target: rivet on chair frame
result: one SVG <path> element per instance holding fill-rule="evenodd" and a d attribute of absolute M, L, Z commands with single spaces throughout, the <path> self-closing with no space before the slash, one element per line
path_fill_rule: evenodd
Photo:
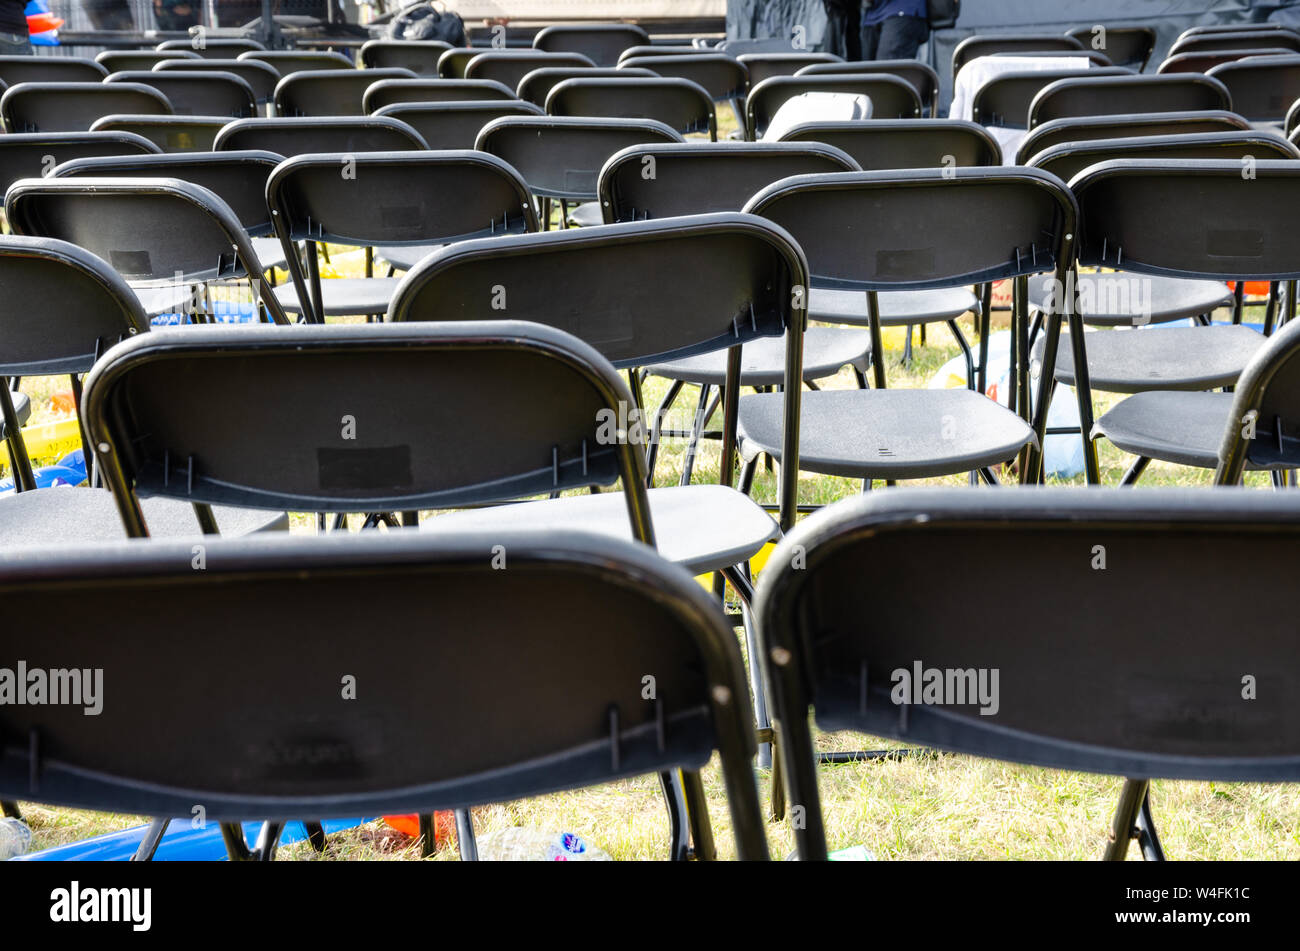
<path fill-rule="evenodd" d="M 725 685 L 715 685 L 712 689 L 711 693 L 714 700 L 718 705 L 723 706 L 729 705 L 732 699 L 731 692 Z"/>
<path fill-rule="evenodd" d="M 785 667 L 792 661 L 792 654 L 787 648 L 781 647 L 774 647 L 770 653 L 773 663 L 780 667 Z"/>

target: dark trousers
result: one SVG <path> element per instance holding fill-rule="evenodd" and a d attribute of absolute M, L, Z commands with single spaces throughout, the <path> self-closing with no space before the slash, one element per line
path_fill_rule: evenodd
<path fill-rule="evenodd" d="M 0 31 L 0 55 L 32 55 L 33 51 L 28 36 L 24 34 L 14 34 Z"/>
<path fill-rule="evenodd" d="M 840 56 L 849 61 L 857 61 L 863 59 L 860 47 L 861 33 L 860 12 L 860 0 L 823 0 L 828 22 L 826 39 L 827 51 Z"/>
<path fill-rule="evenodd" d="M 890 16 L 876 25 L 863 25 L 861 32 L 862 56 L 864 60 L 916 59 L 920 45 L 927 41 L 929 34 L 928 22 L 923 18 L 911 16 Z"/>

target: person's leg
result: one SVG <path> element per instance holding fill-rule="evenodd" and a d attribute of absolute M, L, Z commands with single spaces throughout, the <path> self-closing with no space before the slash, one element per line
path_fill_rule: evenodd
<path fill-rule="evenodd" d="M 926 19 L 910 16 L 893 16 L 885 19 L 879 26 L 879 38 L 876 53 L 872 58 L 881 60 L 910 59 L 916 58 L 920 45 L 928 40 L 929 28 Z"/>
<path fill-rule="evenodd" d="M 872 60 L 877 59 L 877 50 L 881 35 L 880 25 L 869 25 L 863 24 L 861 28 L 861 60 Z"/>
<path fill-rule="evenodd" d="M 0 55 L 32 55 L 33 53 L 28 36 L 0 32 Z"/>

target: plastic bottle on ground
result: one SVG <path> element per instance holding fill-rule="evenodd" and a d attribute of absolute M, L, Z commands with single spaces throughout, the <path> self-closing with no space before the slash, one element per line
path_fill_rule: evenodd
<path fill-rule="evenodd" d="M 0 818 L 0 861 L 25 854 L 29 851 L 32 839 L 32 834 L 30 829 L 22 820 L 10 817 Z"/>

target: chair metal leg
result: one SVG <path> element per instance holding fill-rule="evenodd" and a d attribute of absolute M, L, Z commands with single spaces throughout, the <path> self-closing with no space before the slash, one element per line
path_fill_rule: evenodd
<path fill-rule="evenodd" d="M 705 423 L 712 387 L 708 385 L 702 385 L 694 421 L 683 464 L 683 469 L 680 481 L 680 486 L 688 486 L 690 482 L 701 433 Z"/>
<path fill-rule="evenodd" d="M 267 821 L 262 824 L 253 852 L 253 859 L 260 862 L 267 862 L 274 861 L 280 838 L 284 825 L 283 821 Z"/>
<path fill-rule="evenodd" d="M 672 406 L 684 385 L 682 381 L 672 381 L 664 398 L 658 406 L 652 419 L 649 435 L 650 442 L 647 454 L 647 486 L 653 488 L 663 417 Z"/>
<path fill-rule="evenodd" d="M 164 818 L 152 818 L 150 823 L 137 849 L 130 861 L 137 862 L 152 861 L 159 845 L 170 823 L 170 819 Z"/>
<path fill-rule="evenodd" d="M 766 693 L 762 678 L 762 667 L 759 655 L 759 648 L 750 608 L 754 594 L 752 584 L 746 575 L 734 566 L 722 569 L 722 574 L 731 584 L 741 602 L 743 625 L 749 662 L 749 672 L 757 729 L 763 731 L 771 730 Z M 758 747 L 758 766 L 769 770 L 772 766 L 771 743 L 763 742 Z"/>
<path fill-rule="evenodd" d="M 1126 778 L 1113 819 L 1107 845 L 1102 859 L 1106 861 L 1125 861 L 1130 841 L 1136 834 L 1135 825 L 1143 801 L 1147 796 L 1150 780 Z"/>
<path fill-rule="evenodd" d="M 667 804 L 670 823 L 669 859 L 673 861 L 684 861 L 688 859 L 690 850 L 688 833 L 689 823 L 684 795 L 676 771 L 659 773 L 659 778 L 663 794 Z"/>
<path fill-rule="evenodd" d="M 0 800 L 0 816 L 21 819 L 22 814 L 17 802 L 5 800 Z"/>
<path fill-rule="evenodd" d="M 1123 486 L 1130 486 L 1135 485 L 1152 460 L 1148 457 L 1143 457 L 1139 456 L 1134 461 L 1123 476 L 1120 484 Z"/>
<path fill-rule="evenodd" d="M 303 820 L 304 829 L 307 835 L 307 839 L 313 850 L 319 853 L 323 853 L 327 846 L 327 838 L 322 825 L 319 821 L 311 820 L 313 821 Z"/>
<path fill-rule="evenodd" d="M 237 823 L 220 823 L 220 829 L 227 852 L 228 857 L 230 861 L 250 861 L 253 856 L 247 845 L 241 824 Z"/>
<path fill-rule="evenodd" d="M 692 770 L 679 770 L 689 821 L 693 846 L 692 854 L 695 859 L 701 861 L 715 861 L 717 856 L 707 805 L 707 799 L 700 774 Z"/>
<path fill-rule="evenodd" d="M 1149 788 L 1143 798 L 1136 820 L 1137 838 L 1145 861 L 1165 861 L 1165 855 L 1155 826 L 1150 807 L 1150 792 Z"/>
<path fill-rule="evenodd" d="M 458 809 L 454 811 L 457 831 L 457 836 L 461 861 L 479 861 L 479 855 L 470 810 L 466 809 Z"/>

